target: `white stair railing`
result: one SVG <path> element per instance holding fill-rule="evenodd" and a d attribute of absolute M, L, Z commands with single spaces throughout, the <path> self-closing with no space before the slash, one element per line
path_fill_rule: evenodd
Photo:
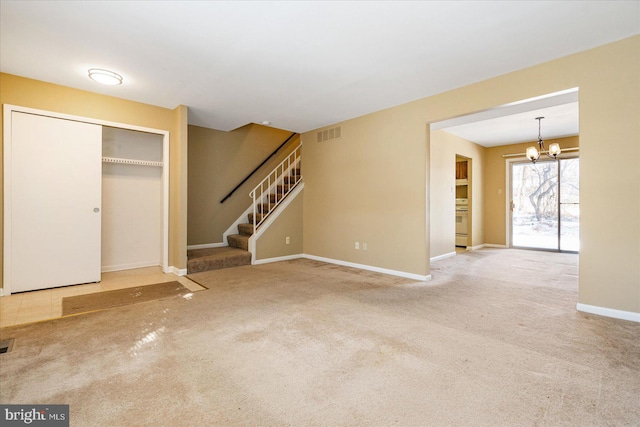
<path fill-rule="evenodd" d="M 254 233 L 267 217 L 285 198 L 296 186 L 302 180 L 302 175 L 294 172 L 300 167 L 300 159 L 301 143 L 287 157 L 266 176 L 249 194 L 253 201 L 253 217 Z"/>

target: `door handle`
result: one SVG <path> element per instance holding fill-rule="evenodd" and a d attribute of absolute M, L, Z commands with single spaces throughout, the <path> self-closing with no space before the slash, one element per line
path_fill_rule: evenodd
<path fill-rule="evenodd" d="M 100 212 L 100 208 L 96 207 L 93 209 L 94 214 L 95 213 L 96 213 Z"/>

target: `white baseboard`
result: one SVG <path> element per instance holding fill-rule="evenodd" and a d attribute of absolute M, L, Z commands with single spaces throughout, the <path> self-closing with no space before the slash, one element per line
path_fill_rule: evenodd
<path fill-rule="evenodd" d="M 433 262 L 439 260 L 444 259 L 455 256 L 456 254 L 456 252 L 454 251 L 449 253 L 448 253 L 430 258 L 430 262 Z"/>
<path fill-rule="evenodd" d="M 577 303 L 576 310 L 583 312 L 618 319 L 631 321 L 640 323 L 640 313 L 634 312 L 625 311 L 603 307 L 595 306 L 581 303 Z"/>
<path fill-rule="evenodd" d="M 421 275 L 405 272 L 372 266 L 327 258 L 307 254 L 303 254 L 303 258 L 324 262 L 360 269 L 370 271 L 396 276 L 407 278 L 419 281 L 427 281 L 431 279 L 431 275 Z"/>
<path fill-rule="evenodd" d="M 119 265 L 101 266 L 101 272 L 110 272 L 127 270 L 147 267 L 160 266 L 160 262 L 156 261 L 146 261 L 148 262 L 143 262 L 124 264 Z"/>
<path fill-rule="evenodd" d="M 295 255 L 291 255 L 276 257 L 257 260 L 254 263 L 254 265 L 264 264 L 289 260 L 303 258 L 303 254 L 293 254 Z"/>
<path fill-rule="evenodd" d="M 220 247 L 228 246 L 223 242 L 219 242 L 221 243 L 198 244 L 194 245 L 188 245 L 186 250 L 202 249 Z"/>
<path fill-rule="evenodd" d="M 172 273 L 178 276 L 183 276 L 187 275 L 187 269 L 180 269 L 176 267 L 172 266 L 170 266 L 163 272 L 168 273 Z"/>
<path fill-rule="evenodd" d="M 509 247 L 505 245 L 493 244 L 480 244 L 482 245 L 473 246 L 469 246 L 468 245 L 467 250 L 476 250 L 484 248 L 500 248 L 505 249 Z"/>

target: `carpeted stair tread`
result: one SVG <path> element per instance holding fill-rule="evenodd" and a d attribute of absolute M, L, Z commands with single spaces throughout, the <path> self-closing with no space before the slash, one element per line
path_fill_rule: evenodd
<path fill-rule="evenodd" d="M 256 206 L 259 213 L 268 213 L 274 208 L 274 204 L 270 203 L 261 203 Z"/>
<path fill-rule="evenodd" d="M 281 185 L 277 185 L 276 187 L 276 191 L 279 193 L 283 193 L 288 191 L 290 187 L 290 185 L 288 184 L 283 184 Z"/>
<path fill-rule="evenodd" d="M 212 270 L 248 265 L 251 265 L 251 253 L 245 250 L 229 246 L 221 247 L 190 250 L 186 253 L 188 257 L 187 270 L 189 274 Z"/>
<path fill-rule="evenodd" d="M 252 235 L 254 231 L 254 227 L 253 224 L 249 223 L 244 223 L 246 224 L 238 224 L 238 226 L 239 234 L 248 236 Z"/>
<path fill-rule="evenodd" d="M 254 214 L 253 213 L 249 213 L 251 214 L 248 214 L 248 218 L 250 223 L 254 223 Z M 256 219 L 256 222 L 260 222 L 262 218 L 262 214 L 258 213 L 255 215 Z"/>
<path fill-rule="evenodd" d="M 227 239 L 230 247 L 238 248 L 243 250 L 248 251 L 248 241 L 250 236 L 238 234 L 234 234 L 236 235 L 231 235 L 227 236 Z"/>
<path fill-rule="evenodd" d="M 269 195 L 269 199 L 272 205 L 284 199 L 283 195 L 281 194 L 280 194 L 273 193 Z"/>

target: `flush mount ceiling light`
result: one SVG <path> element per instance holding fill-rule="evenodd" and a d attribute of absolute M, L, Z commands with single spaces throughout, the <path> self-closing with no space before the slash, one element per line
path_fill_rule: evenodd
<path fill-rule="evenodd" d="M 93 68 L 88 70 L 88 76 L 93 80 L 100 83 L 107 85 L 118 85 L 122 84 L 123 79 L 121 75 L 111 71 L 102 69 Z"/>
<path fill-rule="evenodd" d="M 549 150 L 545 152 L 544 142 L 541 138 L 541 121 L 545 117 L 538 117 L 534 119 L 538 121 L 539 128 L 538 137 L 538 143 L 539 149 L 534 146 L 526 148 L 526 157 L 535 164 L 535 163 L 539 158 L 540 154 L 544 153 L 549 157 L 557 160 L 557 156 L 562 152 L 558 143 L 553 143 L 549 145 Z"/>

